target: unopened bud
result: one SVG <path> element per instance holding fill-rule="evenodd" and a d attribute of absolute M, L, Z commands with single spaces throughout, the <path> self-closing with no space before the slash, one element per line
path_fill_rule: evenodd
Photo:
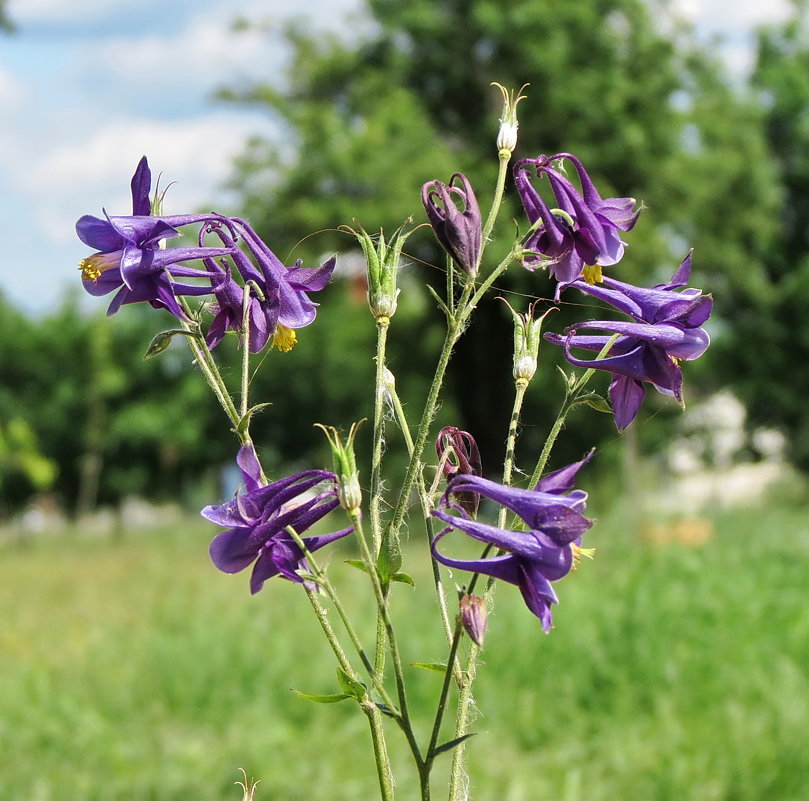
<path fill-rule="evenodd" d="M 317 424 L 325 433 L 331 449 L 334 461 L 334 471 L 337 476 L 338 490 L 338 497 L 341 507 L 351 514 L 355 514 L 360 511 L 362 502 L 362 494 L 354 451 L 354 439 L 358 429 L 363 420 L 352 424 L 345 444 L 341 438 L 339 432 L 333 427 L 326 427 L 321 424 Z"/>
<path fill-rule="evenodd" d="M 512 315 L 514 328 L 513 374 L 515 381 L 527 383 L 532 379 L 536 371 L 538 363 L 538 351 L 541 339 L 541 328 L 545 317 L 551 309 L 538 318 L 534 319 L 534 304 L 531 304 L 525 314 L 518 313 L 507 303 Z"/>
<path fill-rule="evenodd" d="M 516 147 L 518 135 L 517 104 L 526 97 L 520 94 L 529 84 L 525 84 L 516 94 L 513 90 L 508 90 L 499 83 L 493 82 L 493 85 L 499 88 L 503 96 L 504 104 L 496 143 L 499 152 L 510 156 Z"/>
<path fill-rule="evenodd" d="M 463 174 L 455 172 L 447 185 L 437 180 L 425 183 L 422 188 L 422 201 L 431 226 L 439 243 L 459 268 L 472 278 L 477 274 L 482 244 L 482 221 L 479 206 L 471 184 Z M 456 198 L 461 203 L 462 209 L 456 205 Z"/>
<path fill-rule="evenodd" d="M 488 612 L 484 600 L 478 596 L 465 594 L 460 598 L 460 619 L 464 629 L 475 644 L 482 648 L 487 628 Z"/>
<path fill-rule="evenodd" d="M 482 464 L 479 449 L 474 438 L 469 432 L 463 431 L 453 426 L 447 426 L 439 432 L 436 442 L 436 450 L 440 463 L 442 472 L 447 482 L 459 475 L 482 476 Z M 476 516 L 480 501 L 480 494 L 472 492 L 458 492 L 455 497 L 463 508 L 472 516 Z"/>
<path fill-rule="evenodd" d="M 343 227 L 354 235 L 362 248 L 366 259 L 368 288 L 368 300 L 371 311 L 375 318 L 391 318 L 397 309 L 397 300 L 400 291 L 397 287 L 397 276 L 403 245 L 412 232 L 403 233 L 404 225 L 411 221 L 411 218 L 396 230 L 390 240 L 386 242 L 383 230 L 374 239 L 359 225 L 359 232 L 347 226 Z"/>

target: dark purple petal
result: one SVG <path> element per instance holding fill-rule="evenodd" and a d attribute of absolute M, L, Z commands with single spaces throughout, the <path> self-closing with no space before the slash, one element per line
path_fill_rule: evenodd
<path fill-rule="evenodd" d="M 333 256 L 317 268 L 308 268 L 294 267 L 289 269 L 288 279 L 295 289 L 305 291 L 318 291 L 324 289 L 330 280 L 336 265 L 336 257 Z"/>
<path fill-rule="evenodd" d="M 212 561 L 217 568 L 226 573 L 235 573 L 244 569 L 256 559 L 257 553 L 256 545 L 250 528 L 242 527 L 228 530 L 217 535 L 211 543 L 209 550 Z"/>
<path fill-rule="evenodd" d="M 639 410 L 645 395 L 645 389 L 642 382 L 626 376 L 615 374 L 609 389 L 610 400 L 613 410 L 616 425 L 619 430 L 625 429 L 635 418 Z"/>
<path fill-rule="evenodd" d="M 146 156 L 143 156 L 139 162 L 131 181 L 131 190 L 133 205 L 132 211 L 133 215 L 149 215 L 151 211 L 151 205 L 149 195 L 151 187 L 151 175 Z"/>
<path fill-rule="evenodd" d="M 124 239 L 109 222 L 90 215 L 85 215 L 78 220 L 75 227 L 78 237 L 83 243 L 96 250 L 103 252 L 110 252 L 122 249 L 125 243 Z"/>
<path fill-rule="evenodd" d="M 552 617 L 550 609 L 550 605 L 559 601 L 549 581 L 538 571 L 532 571 L 527 565 L 520 565 L 522 575 L 519 584 L 520 589 L 527 607 L 540 621 L 545 633 L 548 633 L 552 625 Z"/>
<path fill-rule="evenodd" d="M 250 580 L 250 590 L 251 594 L 255 594 L 261 590 L 265 581 L 279 574 L 279 569 L 273 558 L 272 550 L 263 549 L 255 563 Z M 299 580 L 296 576 L 293 580 Z"/>
<path fill-rule="evenodd" d="M 570 542 L 590 527 L 591 523 L 573 507 L 582 507 L 581 497 L 571 498 L 552 493 L 508 487 L 480 477 L 468 476 L 460 476 L 452 480 L 447 489 L 447 494 L 461 491 L 476 492 L 510 509 L 520 516 L 531 529 L 541 531 L 553 539 L 556 545 L 560 546 Z"/>
<path fill-rule="evenodd" d="M 576 475 L 581 468 L 590 461 L 595 451 L 594 447 L 583 459 L 579 461 L 566 466 L 548 474 L 539 480 L 535 488 L 539 492 L 558 494 L 571 492 L 574 488 L 574 482 Z"/>
<path fill-rule="evenodd" d="M 254 447 L 252 443 L 246 443 L 240 448 L 236 458 L 236 461 L 242 473 L 245 486 L 248 493 L 258 489 L 261 485 L 262 469 L 260 464 Z"/>

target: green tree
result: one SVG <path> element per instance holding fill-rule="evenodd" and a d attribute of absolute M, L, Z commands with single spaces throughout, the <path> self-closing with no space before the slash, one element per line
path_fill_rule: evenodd
<path fill-rule="evenodd" d="M 809 327 L 806 322 L 806 307 L 809 300 L 809 100 L 809 21 L 806 2 L 795 2 L 792 18 L 780 26 L 764 28 L 759 35 L 757 64 L 751 81 L 762 106 L 769 152 L 767 162 L 772 175 L 771 182 L 782 194 L 782 204 L 773 219 L 777 227 L 771 246 L 762 254 L 763 274 L 758 276 L 758 291 L 749 293 L 733 292 L 730 299 L 734 307 L 731 323 L 738 346 L 728 350 L 730 368 L 737 377 L 736 386 L 748 407 L 751 424 L 782 427 L 788 433 L 792 456 L 798 465 L 809 469 L 809 410 L 805 401 L 809 390 L 809 375 L 804 367 L 809 359 Z M 750 216 L 749 226 L 759 226 L 761 219 Z"/>
<path fill-rule="evenodd" d="M 695 45 L 688 29 L 676 24 L 666 3 L 637 0 L 592 0 L 563 4 L 545 0 L 368 0 L 367 9 L 376 26 L 363 38 L 345 43 L 336 38 L 312 38 L 296 28 L 288 33 L 295 52 L 285 88 L 263 84 L 224 93 L 231 100 L 259 105 L 282 122 L 280 141 L 255 141 L 239 161 L 235 185 L 242 193 L 245 211 L 270 243 L 302 240 L 314 230 L 320 233 L 302 243 L 300 253 L 347 248 L 336 227 L 357 215 L 367 228 L 393 228 L 414 211 L 423 220 L 418 197 L 421 183 L 463 169 L 486 201 L 481 187 L 492 186 L 496 159 L 494 143 L 501 96 L 489 84 L 494 80 L 515 88 L 530 81 L 529 99 L 520 106 L 520 138 L 516 157 L 564 151 L 578 153 L 606 195 L 634 195 L 648 206 L 637 229 L 628 236 L 632 246 L 619 268 L 621 277 L 650 283 L 669 274 L 689 246 L 696 246 L 695 283 L 716 291 L 718 316 L 730 320 L 736 312 L 724 297 L 755 297 L 764 281 L 762 258 L 772 241 L 778 193 L 768 167 L 760 112 L 730 84 L 717 61 Z M 487 431 L 501 430 L 510 363 L 508 317 L 495 303 L 478 311 L 489 320 L 476 339 L 462 339 L 452 380 L 463 421 L 480 439 L 485 453 L 497 460 L 502 443 L 487 438 Z M 552 292 L 546 279 L 514 269 L 501 285 L 505 291 L 546 297 Z M 411 253 L 426 265 L 442 265 L 443 259 L 427 234 L 410 239 Z M 497 235 L 508 246 L 520 211 L 511 189 Z M 423 343 L 408 336 L 398 347 L 412 363 Z M 533 449 L 543 437 L 543 430 L 526 431 L 522 440 Z M 707 386 L 720 366 L 714 361 L 701 366 Z M 441 282 L 438 268 L 422 268 L 423 280 Z M 428 309 L 420 331 L 426 336 L 437 317 Z M 546 375 L 556 354 L 546 347 L 543 354 Z M 534 401 L 537 419 L 543 415 L 542 401 Z M 726 338 L 729 349 L 739 346 L 736 338 Z M 553 323 L 564 325 L 564 310 Z"/>

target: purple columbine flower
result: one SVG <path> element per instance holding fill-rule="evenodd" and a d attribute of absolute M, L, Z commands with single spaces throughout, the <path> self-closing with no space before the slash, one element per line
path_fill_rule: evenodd
<path fill-rule="evenodd" d="M 544 335 L 549 341 L 563 346 L 567 360 L 577 366 L 606 370 L 614 374 L 609 391 L 617 428 L 625 429 L 636 416 L 645 395 L 644 382 L 649 382 L 661 393 L 673 396 L 682 405 L 682 373 L 678 363 L 684 360 L 694 360 L 704 353 L 710 342 L 709 334 L 701 327 L 708 319 L 712 310 L 712 297 L 692 288 L 676 291 L 686 285 L 690 278 L 691 256 L 689 252 L 669 282 L 646 289 L 605 277 L 600 285 L 592 285 L 577 279 L 571 286 L 606 302 L 633 318 L 634 322 L 594 321 L 580 323 L 567 329 L 564 336 L 551 333 Z M 615 333 L 619 335 L 606 356 L 592 360 L 579 359 L 572 355 L 571 348 L 600 352 Z M 582 329 L 595 329 L 607 333 L 596 335 L 576 333 Z"/>
<path fill-rule="evenodd" d="M 462 173 L 454 173 L 448 185 L 436 180 L 424 184 L 422 188 L 422 199 L 429 221 L 440 244 L 458 266 L 472 278 L 477 274 L 482 242 L 482 228 L 481 215 L 475 194 L 468 179 Z M 455 204 L 456 197 L 461 203 L 461 209 Z M 456 180 L 461 186 L 455 186 Z"/>
<path fill-rule="evenodd" d="M 526 249 L 540 255 L 526 258 L 523 263 L 529 269 L 548 265 L 550 274 L 559 282 L 556 293 L 557 299 L 564 286 L 577 279 L 586 266 L 607 266 L 615 264 L 622 258 L 624 246 L 619 233 L 631 230 L 634 226 L 640 211 L 634 209 L 636 201 L 632 198 L 616 198 L 602 199 L 579 159 L 568 153 L 560 153 L 553 156 L 519 160 L 514 166 L 514 176 L 519 195 L 533 229 L 525 244 Z M 557 204 L 556 208 L 550 209 L 531 181 L 530 169 L 539 177 L 547 176 Z M 570 159 L 578 173 L 581 191 L 552 165 L 558 159 Z"/>
<path fill-rule="evenodd" d="M 103 219 L 88 215 L 81 217 L 75 225 L 80 240 L 98 252 L 83 260 L 80 264 L 84 288 L 92 295 L 99 296 L 118 290 L 108 309 L 108 314 L 113 314 L 124 304 L 147 302 L 158 308 L 164 308 L 180 319 L 187 318 L 177 300 L 177 295 L 202 295 L 211 293 L 210 285 L 192 285 L 175 282 L 174 278 L 211 278 L 207 271 L 181 266 L 180 262 L 200 259 L 205 256 L 216 257 L 228 255 L 232 252 L 230 248 L 182 248 L 164 249 L 165 240 L 179 235 L 178 227 L 211 219 L 212 215 L 152 216 L 149 196 L 151 175 L 145 155 L 139 162 L 131 182 L 133 209 L 131 216 L 107 216 Z M 171 277 L 165 270 L 171 266 Z"/>
<path fill-rule="evenodd" d="M 314 322 L 317 304 L 310 300 L 307 293 L 322 290 L 330 280 L 337 260 L 333 256 L 317 268 L 303 268 L 299 259 L 293 267 L 286 267 L 244 220 L 232 219 L 230 223 L 235 226 L 253 257 L 255 264 L 237 247 L 231 230 L 226 226 L 213 223 L 208 229 L 218 235 L 227 249 L 232 250 L 231 256 L 244 282 L 250 282 L 252 286 L 249 302 L 249 350 L 254 353 L 263 349 L 269 340 L 281 331 L 298 329 Z M 244 288 L 232 278 L 231 271 L 212 258 L 207 258 L 205 263 L 209 270 L 218 276 L 214 280 L 213 293 L 216 299 L 215 316 L 205 338 L 211 349 L 220 343 L 228 329 L 242 332 Z"/>
<path fill-rule="evenodd" d="M 482 472 L 482 465 L 479 449 L 474 438 L 470 433 L 453 426 L 448 426 L 441 429 L 436 440 L 436 449 L 437 455 L 442 465 L 442 472 L 447 482 L 459 475 L 467 475 L 480 476 Z M 480 497 L 477 493 L 460 493 L 455 496 L 461 506 L 472 516 L 476 516 L 479 507 Z"/>
<path fill-rule="evenodd" d="M 592 457 L 592 451 L 584 459 L 552 473 L 541 479 L 533 490 L 507 487 L 481 477 L 461 475 L 451 481 L 434 515 L 449 525 L 433 541 L 433 554 L 438 561 L 447 566 L 504 580 L 519 587 L 527 606 L 539 619 L 546 633 L 551 628 L 552 620 L 550 606 L 559 602 L 551 584 L 568 574 L 577 561 L 582 535 L 593 523 L 583 516 L 587 497 L 586 491 L 573 489 L 576 472 Z M 499 504 L 517 514 L 524 522 L 527 530 L 518 531 L 498 528 L 469 518 L 464 510 L 450 501 L 451 496 L 460 492 L 474 492 Z M 491 557 L 469 560 L 452 559 L 439 552 L 437 546 L 440 540 L 454 528 L 507 553 Z M 448 508 L 454 508 L 459 515 L 448 514 Z"/>
<path fill-rule="evenodd" d="M 267 579 L 280 575 L 294 582 L 305 583 L 297 571 L 308 571 L 309 567 L 302 551 L 288 532 L 288 526 L 300 535 L 338 506 L 336 476 L 331 472 L 320 470 L 308 470 L 266 485 L 262 485 L 261 470 L 253 445 L 242 445 L 236 460 L 242 472 L 247 492 L 222 505 L 205 507 L 201 513 L 203 517 L 228 529 L 214 537 L 210 547 L 211 559 L 216 567 L 226 573 L 236 573 L 254 563 L 250 584 L 251 593 L 257 593 Z M 337 532 L 302 539 L 310 553 L 350 533 L 350 527 Z"/>

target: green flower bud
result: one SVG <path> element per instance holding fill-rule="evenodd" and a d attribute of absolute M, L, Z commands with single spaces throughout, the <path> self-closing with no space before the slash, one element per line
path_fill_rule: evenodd
<path fill-rule="evenodd" d="M 397 275 L 403 246 L 412 231 L 403 234 L 403 227 L 413 219 L 409 218 L 394 233 L 387 243 L 383 231 L 374 239 L 359 225 L 359 232 L 347 226 L 342 226 L 355 236 L 363 250 L 367 266 L 368 300 L 371 311 L 375 318 L 391 318 L 396 311 L 399 292 L 397 285 Z"/>
<path fill-rule="evenodd" d="M 362 494 L 354 451 L 354 440 L 359 427 L 364 421 L 352 423 L 346 442 L 343 443 L 339 433 L 335 427 L 326 427 L 321 424 L 317 424 L 325 433 L 331 449 L 334 461 L 334 471 L 338 478 L 338 496 L 341 507 L 351 514 L 358 514 L 362 504 Z"/>
<path fill-rule="evenodd" d="M 513 375 L 516 381 L 527 384 L 533 377 L 537 369 L 538 361 L 538 351 L 541 340 L 541 330 L 544 319 L 553 307 L 538 318 L 534 319 L 534 304 L 529 305 L 528 311 L 524 314 L 517 313 L 511 306 L 507 304 L 512 314 L 514 325 Z"/>

